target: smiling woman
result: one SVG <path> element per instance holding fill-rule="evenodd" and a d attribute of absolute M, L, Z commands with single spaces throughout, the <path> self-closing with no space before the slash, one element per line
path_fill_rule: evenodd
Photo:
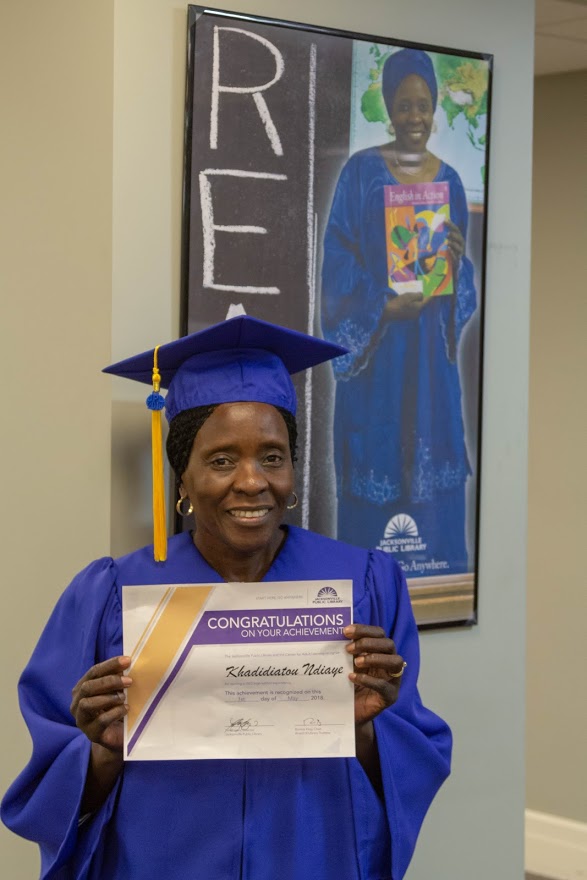
<path fill-rule="evenodd" d="M 419 658 L 417 633 L 402 570 L 387 553 L 364 551 L 282 523 L 294 489 L 295 422 L 296 398 L 290 374 L 345 353 L 342 347 L 243 316 L 118 363 L 106 371 L 156 385 L 149 405 L 159 409 L 158 385 L 169 388 L 164 404 L 170 423 L 169 448 L 182 499 L 187 499 L 195 514 L 196 530 L 171 537 L 158 554 L 152 545 L 120 559 L 98 559 L 77 576 L 61 598 L 20 682 L 21 704 L 35 745 L 32 759 L 5 796 L 1 817 L 16 832 L 40 843 L 43 876 L 73 880 L 159 880 L 173 873 L 173 880 L 308 880 L 402 880 L 427 808 L 449 771 L 451 736 L 445 723 L 421 704 L 417 688 Z M 128 712 L 123 690 L 133 688 L 129 657 L 122 655 L 121 594 L 122 585 L 148 590 L 149 585 L 335 580 L 353 580 L 354 624 L 342 629 L 353 664 L 356 757 L 247 760 L 123 761 L 123 720 Z M 339 676 L 343 667 L 306 663 L 299 674 L 310 676 Z M 265 675 L 280 675 L 290 667 L 268 666 Z M 231 666 L 235 677 L 247 677 L 245 665 Z"/>
<path fill-rule="evenodd" d="M 180 493 L 191 500 L 196 522 L 194 542 L 204 557 L 228 581 L 259 581 L 265 575 L 285 538 L 285 532 L 280 529 L 285 509 L 294 489 L 294 475 L 285 420 L 275 408 L 262 402 L 221 404 L 206 421 L 195 437 L 187 467 L 181 477 Z"/>
<path fill-rule="evenodd" d="M 322 275 L 322 325 L 325 337 L 349 348 L 349 353 L 335 362 L 336 393 L 334 437 L 338 503 L 338 538 L 367 547 L 382 540 L 395 517 L 408 517 L 425 537 L 426 560 L 441 563 L 443 574 L 462 574 L 470 570 L 466 537 L 466 485 L 471 471 L 464 433 L 458 351 L 463 330 L 477 308 L 473 265 L 465 254 L 468 220 L 466 195 L 458 172 L 428 149 L 439 92 L 432 62 L 426 51 L 405 48 L 391 54 L 383 64 L 382 91 L 394 137 L 391 142 L 354 153 L 343 168 L 335 192 L 325 236 Z M 409 288 L 399 294 L 390 277 L 387 255 L 394 251 L 385 225 L 386 195 L 409 191 L 411 199 L 418 184 L 442 184 L 446 189 L 450 219 L 443 214 L 447 256 L 451 265 L 452 289 L 447 295 L 429 295 Z M 398 553 L 405 571 L 421 563 L 421 550 L 399 549 Z M 400 256 L 410 263 L 406 240 L 401 242 Z"/>

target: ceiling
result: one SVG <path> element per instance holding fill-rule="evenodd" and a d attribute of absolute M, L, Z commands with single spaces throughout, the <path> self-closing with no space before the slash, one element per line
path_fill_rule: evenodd
<path fill-rule="evenodd" d="M 536 0 L 535 47 L 535 75 L 550 74 L 587 69 L 587 0 Z"/>

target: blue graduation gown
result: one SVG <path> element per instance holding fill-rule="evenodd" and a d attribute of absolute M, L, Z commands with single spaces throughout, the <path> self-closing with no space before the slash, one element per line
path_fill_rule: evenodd
<path fill-rule="evenodd" d="M 353 578 L 355 621 L 381 625 L 396 641 L 397 649 L 408 662 L 397 703 L 374 720 L 386 801 L 381 803 L 357 759 L 320 759 L 129 762 L 103 806 L 78 828 L 79 811 L 91 745 L 75 725 L 69 710 L 72 687 L 92 664 L 122 653 L 121 586 L 135 584 L 221 582 L 220 576 L 201 557 L 187 533 L 171 538 L 167 563 L 154 563 L 151 546 L 115 561 L 107 557 L 92 563 L 74 579 L 59 601 L 22 676 L 19 688 L 21 707 L 33 740 L 32 759 L 5 795 L 1 819 L 17 833 L 40 844 L 43 878 L 102 880 L 272 880 L 400 880 L 407 869 L 426 810 L 449 770 L 451 736 L 445 723 L 421 704 L 416 685 L 419 664 L 418 639 L 404 577 L 391 556 L 378 551 L 369 552 L 290 526 L 286 540 L 265 580 Z"/>
<path fill-rule="evenodd" d="M 326 339 L 348 347 L 349 354 L 332 361 L 337 385 L 333 436 L 335 448 L 338 506 L 338 538 L 367 548 L 378 544 L 391 517 L 399 513 L 411 515 L 428 545 L 426 559 L 442 559 L 448 564 L 442 574 L 469 571 L 465 534 L 465 483 L 471 471 L 465 444 L 459 373 L 455 353 L 462 331 L 476 308 L 473 264 L 464 256 L 460 262 L 456 294 L 434 298 L 416 319 L 381 323 L 385 303 L 393 294 L 388 285 L 384 208 L 384 185 L 397 185 L 378 148 L 369 148 L 352 155 L 342 170 L 335 192 L 325 235 L 322 274 L 322 329 Z M 465 192 L 457 171 L 443 162 L 434 181 L 449 183 L 451 218 L 467 240 L 468 214 Z M 398 559 L 409 568 L 413 556 L 406 552 Z"/>

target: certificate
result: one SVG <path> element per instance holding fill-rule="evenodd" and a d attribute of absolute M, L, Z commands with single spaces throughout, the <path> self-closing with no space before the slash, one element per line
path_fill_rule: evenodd
<path fill-rule="evenodd" d="M 125 692 L 129 710 L 125 719 L 124 760 L 149 760 L 344 757 L 355 756 L 354 687 L 348 676 L 354 666 L 342 629 L 352 622 L 352 581 L 348 580 L 241 583 L 123 586 L 123 652 L 133 659 L 127 673 L 134 682 Z"/>

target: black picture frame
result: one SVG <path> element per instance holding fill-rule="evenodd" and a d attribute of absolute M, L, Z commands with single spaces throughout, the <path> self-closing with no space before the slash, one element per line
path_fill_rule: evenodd
<path fill-rule="evenodd" d="M 384 534 L 373 534 L 373 540 L 353 541 L 400 553 L 419 628 L 467 626 L 477 622 L 479 553 L 483 337 L 492 68 L 492 55 L 190 5 L 188 11 L 182 253 L 181 334 L 193 332 L 240 311 L 316 335 L 322 335 L 320 271 L 324 264 L 323 244 L 337 182 L 348 157 L 387 141 L 382 114 L 381 75 L 386 57 L 404 48 L 424 51 L 433 62 L 438 83 L 437 132 L 429 136 L 442 162 L 455 167 L 464 187 L 468 218 L 466 252 L 476 303 L 454 348 L 461 409 L 464 457 L 471 469 L 457 493 L 463 501 L 466 560 L 443 570 L 442 560 L 426 557 L 428 543 L 418 529 L 415 517 L 397 513 L 389 519 Z M 294 378 L 298 394 L 300 445 L 297 482 L 301 503 L 290 522 L 337 538 L 337 475 L 334 438 L 336 383 L 330 364 Z M 445 513 L 438 513 L 435 539 L 442 552 Z M 453 301 L 460 310 L 460 277 L 455 273 Z M 448 514 L 446 538 L 454 533 L 454 522 Z"/>

